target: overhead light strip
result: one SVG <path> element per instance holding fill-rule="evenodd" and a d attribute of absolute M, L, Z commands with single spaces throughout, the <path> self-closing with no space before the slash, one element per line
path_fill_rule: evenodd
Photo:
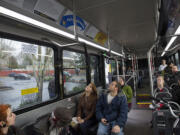
<path fill-rule="evenodd" d="M 85 39 L 78 37 L 78 41 L 81 42 L 86 43 L 86 44 L 96 48 L 100 49 L 104 51 L 109 51 L 109 49 L 99 46 L 99 45 Z"/>
<path fill-rule="evenodd" d="M 161 57 L 162 55 L 163 57 L 166 52 L 170 47 L 175 40 L 176 40 L 177 36 L 175 36 L 171 38 L 165 49 L 161 55 Z M 175 35 L 180 34 L 180 26 L 179 26 L 176 31 L 175 34 Z"/>
<path fill-rule="evenodd" d="M 111 51 L 112 53 L 113 54 L 123 57 L 123 55 L 114 51 Z"/>
<path fill-rule="evenodd" d="M 24 15 L 11 10 L 4 7 L 0 6 L 0 14 L 2 14 L 8 17 L 10 17 L 14 19 L 22 22 L 25 23 L 35 26 L 39 28 L 41 28 L 57 34 L 63 36 L 73 39 L 75 39 L 75 36 L 72 34 L 67 32 L 54 27 L 44 23 L 36 20 L 27 16 Z M 102 47 L 99 45 L 95 43 L 89 41 L 85 39 L 79 37 L 78 40 L 79 42 L 83 42 L 91 46 L 107 52 L 109 51 L 109 49 Z M 111 51 L 113 55 L 114 54 L 119 56 L 123 56 L 123 55 L 113 51 Z"/>
<path fill-rule="evenodd" d="M 2 14 L 8 17 L 10 17 L 17 20 L 22 22 L 25 23 L 30 24 L 37 27 L 44 29 L 57 34 L 63 36 L 73 39 L 75 39 L 75 36 L 72 34 L 67 32 L 54 27 L 44 23 L 36 20 L 24 15 L 11 10 L 3 7 L 1 5 L 0 8 L 0 14 Z"/>
<path fill-rule="evenodd" d="M 101 46 L 97 44 L 82 38 L 78 37 L 78 41 L 81 42 L 86 43 L 86 44 L 99 49 L 105 51 L 109 52 L 108 51 L 110 50 L 104 47 L 101 47 Z M 111 52 L 112 54 L 117 55 L 122 57 L 123 55 L 119 53 L 112 51 Z"/>

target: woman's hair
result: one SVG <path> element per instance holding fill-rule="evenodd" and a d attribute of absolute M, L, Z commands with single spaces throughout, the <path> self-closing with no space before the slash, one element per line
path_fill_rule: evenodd
<path fill-rule="evenodd" d="M 7 112 L 8 108 L 11 108 L 11 106 L 7 104 L 0 104 L 0 123 L 2 121 L 6 123 L 7 121 Z M 0 135 L 3 135 L 1 128 L 3 127 L 0 127 Z M 6 125 L 6 124 L 5 123 L 5 125 Z"/>
<path fill-rule="evenodd" d="M 125 81 L 124 77 L 120 76 L 122 77 L 119 77 L 119 80 L 122 79 L 124 83 Z"/>
<path fill-rule="evenodd" d="M 95 84 L 91 82 L 90 85 L 91 83 L 92 89 L 92 95 L 98 96 L 97 95 L 97 90 Z"/>
<path fill-rule="evenodd" d="M 7 112 L 8 108 L 10 108 L 12 107 L 8 104 L 0 104 L 0 121 L 8 122 L 7 121 Z"/>

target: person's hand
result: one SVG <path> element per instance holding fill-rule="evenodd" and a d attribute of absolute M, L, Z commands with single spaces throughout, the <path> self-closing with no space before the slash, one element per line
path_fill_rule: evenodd
<path fill-rule="evenodd" d="M 81 118 L 82 117 L 77 117 L 78 124 L 79 122 L 80 124 Z"/>
<path fill-rule="evenodd" d="M 84 123 L 84 119 L 82 119 L 78 122 L 81 124 Z"/>
<path fill-rule="evenodd" d="M 107 123 L 107 121 L 104 117 L 103 119 L 102 117 L 101 122 L 106 125 Z"/>
<path fill-rule="evenodd" d="M 120 131 L 120 127 L 117 125 L 116 125 L 112 128 L 112 132 L 115 133 L 119 133 Z"/>

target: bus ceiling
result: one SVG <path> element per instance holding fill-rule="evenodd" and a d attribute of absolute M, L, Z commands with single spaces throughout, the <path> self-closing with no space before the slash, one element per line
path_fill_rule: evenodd
<path fill-rule="evenodd" d="M 175 3 L 179 0 L 149 0 L 151 1 L 138 0 L 134 1 L 130 0 L 123 1 L 117 0 L 101 0 L 97 1 L 87 0 L 47 0 L 38 0 L 33 3 L 28 2 L 28 0 L 23 0 L 22 2 L 16 3 L 10 0 L 3 0 L 0 4 L 11 9 L 36 20 L 41 20 L 44 26 L 44 23 L 55 30 L 57 35 L 60 33 L 58 28 L 62 29 L 66 35 L 67 34 L 70 39 L 67 40 L 71 41 L 64 44 L 71 44 L 77 41 L 83 43 L 93 46 L 95 43 L 90 40 L 85 41 L 86 37 L 81 39 L 81 32 L 80 30 L 80 34 L 75 32 L 70 29 L 62 27 L 66 20 L 75 18 L 76 15 L 77 26 L 75 27 L 80 27 L 81 30 L 84 30 L 83 34 L 86 33 L 87 39 L 91 39 L 92 37 L 89 38 L 92 34 L 90 29 L 93 27 L 97 29 L 103 38 L 108 38 L 110 43 L 105 45 L 104 44 L 105 48 L 100 48 L 98 49 L 106 51 L 110 50 L 114 51 L 114 55 L 122 55 L 122 45 L 125 51 L 130 50 L 131 53 L 134 53 L 140 57 L 147 56 L 147 52 L 159 37 L 167 36 L 168 26 L 167 20 L 169 22 L 168 14 L 170 14 L 169 7 L 172 7 L 172 5 L 178 5 Z M 46 5 L 51 4 L 54 12 L 56 8 L 57 13 L 53 15 L 50 11 L 51 7 Z M 164 40 L 160 40 L 164 48 L 168 44 Z M 50 37 L 55 37 L 50 40 L 56 41 L 56 35 L 52 36 L 52 32 Z M 77 23 L 82 23 L 82 19 L 84 21 L 81 26 Z M 34 21 L 28 22 L 24 23 L 30 25 L 28 24 Z M 62 14 L 57 15 L 59 11 Z M 39 37 L 41 40 L 44 36 Z M 101 34 L 105 32 L 105 36 Z M 88 29 L 90 34 L 88 36 Z M 48 35 L 45 31 L 44 34 Z M 57 16 L 58 20 L 55 20 Z M 170 23 L 174 25 L 174 22 Z M 35 27 L 34 31 L 37 31 Z M 102 39 L 101 42 L 105 42 Z M 40 27 L 43 25 L 38 25 Z M 77 33 L 78 39 L 76 36 Z M 60 23 L 60 25 L 56 26 Z M 43 31 L 40 32 L 43 33 Z"/>

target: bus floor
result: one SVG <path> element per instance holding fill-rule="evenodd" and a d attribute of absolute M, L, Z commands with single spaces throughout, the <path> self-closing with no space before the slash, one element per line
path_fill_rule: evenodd
<path fill-rule="evenodd" d="M 124 130 L 125 134 L 126 135 L 150 135 L 154 134 L 152 132 L 152 128 L 150 126 L 150 122 L 152 118 L 152 111 L 150 110 L 138 110 L 132 109 L 128 115 L 128 118 L 126 126 Z"/>
<path fill-rule="evenodd" d="M 125 135 L 151 135 L 153 134 L 150 122 L 152 119 L 152 111 L 147 109 L 134 109 L 135 104 L 132 104 L 132 108 L 128 114 L 128 118 L 124 131 Z"/>

